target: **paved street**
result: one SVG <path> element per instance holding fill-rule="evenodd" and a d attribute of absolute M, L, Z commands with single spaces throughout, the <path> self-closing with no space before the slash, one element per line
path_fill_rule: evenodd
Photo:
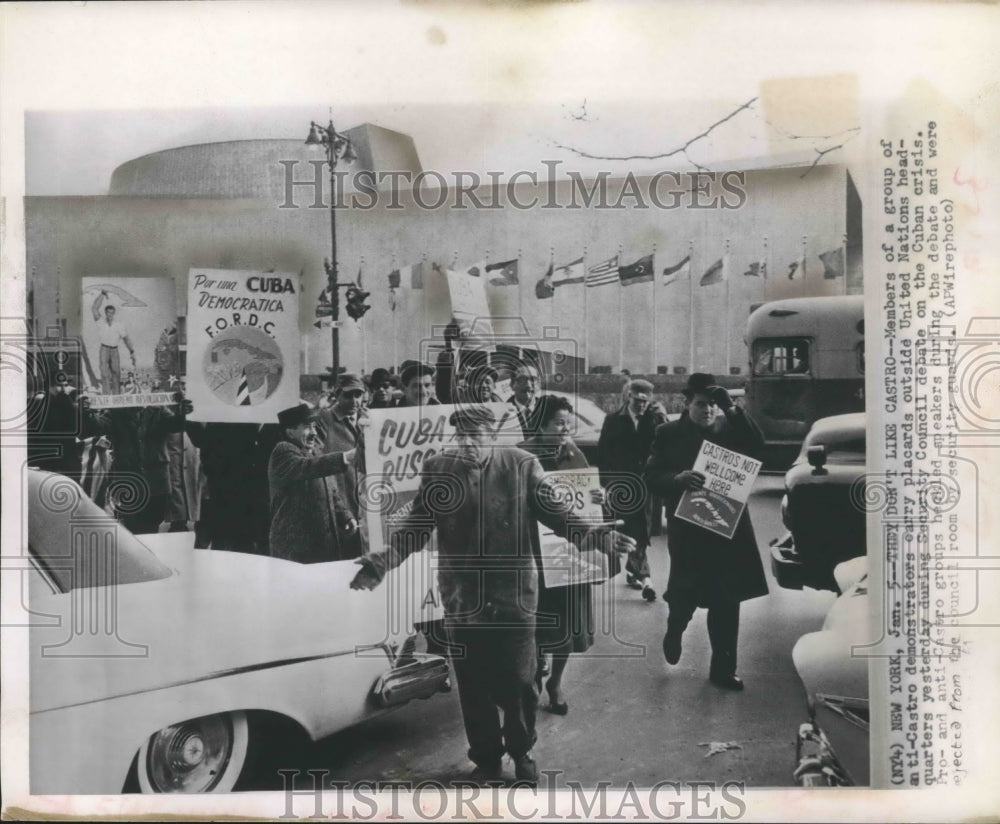
<path fill-rule="evenodd" d="M 707 683 L 709 652 L 704 610 L 699 611 L 684 637 L 684 654 L 678 666 L 666 666 L 660 649 L 668 610 L 662 599 L 650 604 L 625 585 L 623 575 L 596 591 L 614 596 L 598 613 L 614 630 L 603 634 L 598 622 L 598 640 L 589 654 L 572 658 L 564 680 L 570 711 L 564 718 L 540 710 L 535 756 L 541 770 L 562 770 L 560 781 L 573 780 L 590 787 L 601 781 L 647 787 L 661 780 L 743 781 L 748 786 L 792 786 L 795 732 L 805 717 L 804 697 L 791 661 L 791 649 L 799 635 L 818 629 L 834 597 L 832 593 L 783 591 L 770 578 L 767 543 L 782 532 L 779 513 L 782 476 L 762 476 L 751 500 L 752 517 L 771 587 L 771 595 L 742 605 L 739 673 L 747 685 L 744 693 L 728 693 Z M 467 776 L 469 769 L 457 690 L 425 701 L 414 702 L 393 713 L 331 737 L 296 753 L 287 766 L 328 770 L 331 779 L 351 782 L 365 780 L 447 781 Z M 667 581 L 668 560 L 664 537 L 656 537 L 650 553 L 655 588 L 661 593 Z M 735 743 L 729 750 L 709 756 L 711 742 Z"/>

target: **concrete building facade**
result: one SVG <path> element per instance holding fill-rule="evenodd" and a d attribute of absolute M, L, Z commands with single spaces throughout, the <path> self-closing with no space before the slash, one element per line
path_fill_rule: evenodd
<path fill-rule="evenodd" d="M 532 336 L 551 326 L 594 367 L 626 368 L 635 373 L 693 367 L 722 373 L 747 368 L 743 332 L 751 307 L 763 301 L 795 296 L 862 292 L 860 202 L 844 166 L 802 164 L 735 172 L 726 188 L 716 179 L 683 173 L 652 179 L 546 180 L 544 167 L 536 171 L 537 181 L 522 178 L 463 188 L 444 176 L 424 175 L 421 193 L 407 185 L 378 188 L 374 173 L 391 170 L 420 176 L 417 151 L 409 137 L 368 125 L 349 131 L 359 159 L 349 172 L 367 171 L 365 183 L 346 186 L 335 215 L 341 280 L 361 279 L 373 307 L 359 323 L 346 319 L 341 334 L 341 365 L 365 371 L 416 355 L 423 340 L 449 321 L 451 313 L 445 277 L 430 266 L 519 259 L 520 284 L 487 287 L 491 315 L 521 318 Z M 330 254 L 329 178 L 315 174 L 317 156 L 297 140 L 260 140 L 183 147 L 130 160 L 115 171 L 106 197 L 28 197 L 26 203 L 28 266 L 39 329 L 55 322 L 58 306 L 71 334 L 80 333 L 80 279 L 90 275 L 169 276 L 175 281 L 178 314 L 185 315 L 188 269 L 198 267 L 302 272 L 301 326 L 303 372 L 322 373 L 330 362 L 329 331 L 313 329 L 315 305 L 326 280 L 322 260 Z M 629 286 L 560 286 L 550 300 L 537 299 L 535 288 L 551 263 L 565 265 L 582 257 L 588 268 L 617 255 L 622 266 L 654 252 L 657 281 Z M 391 308 L 387 275 L 393 268 L 425 262 L 424 289 L 396 292 L 395 311 Z M 693 281 L 661 285 L 661 271 L 689 255 Z M 818 254 L 843 249 L 845 275 L 828 279 Z M 724 255 L 728 260 L 728 282 L 698 286 L 699 277 Z M 753 262 L 767 262 L 768 278 L 745 275 Z M 789 267 L 805 253 L 806 273 L 788 277 Z"/>

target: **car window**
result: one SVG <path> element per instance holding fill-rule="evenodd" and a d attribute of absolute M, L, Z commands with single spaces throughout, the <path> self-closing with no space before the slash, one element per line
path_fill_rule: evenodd
<path fill-rule="evenodd" d="M 752 353 L 753 374 L 757 376 L 772 376 L 797 374 L 806 375 L 810 374 L 810 341 L 806 338 L 782 338 L 761 339 L 754 341 Z"/>
<path fill-rule="evenodd" d="M 82 588 L 130 584 L 161 579 L 172 576 L 172 570 L 161 561 L 129 531 L 98 507 L 73 482 L 58 476 L 44 476 L 42 483 L 29 483 L 29 552 L 36 564 L 63 593 Z M 44 501 L 50 498 L 41 487 L 48 481 L 67 485 L 79 499 L 71 500 L 65 492 L 60 491 L 57 505 L 45 505 Z"/>

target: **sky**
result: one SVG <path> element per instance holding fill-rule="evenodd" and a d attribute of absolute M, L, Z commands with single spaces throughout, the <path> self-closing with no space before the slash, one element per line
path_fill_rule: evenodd
<path fill-rule="evenodd" d="M 447 173 L 462 170 L 478 172 L 499 171 L 507 177 L 522 168 L 541 170 L 541 160 L 561 161 L 563 168 L 585 172 L 592 169 L 657 170 L 665 167 L 686 170 L 716 161 L 756 157 L 768 150 L 762 102 L 742 111 L 691 146 L 689 156 L 655 161 L 590 161 L 561 146 L 570 146 L 591 154 L 622 156 L 664 153 L 679 147 L 753 98 L 738 101 L 729 99 L 686 101 L 662 109 L 630 103 L 584 99 L 562 103 L 523 104 L 507 103 L 487 107 L 470 104 L 431 104 L 336 107 L 332 114 L 336 128 L 341 131 L 368 122 L 413 136 L 423 168 Z M 115 166 L 144 154 L 185 145 L 243 139 L 305 139 L 312 119 L 325 124 L 331 118 L 331 106 L 318 102 L 314 106 L 113 111 L 31 111 L 25 117 L 26 195 L 105 195 Z"/>
<path fill-rule="evenodd" d="M 194 143 L 251 138 L 304 138 L 310 121 L 332 118 L 341 130 L 368 121 L 412 135 L 425 169 L 486 171 L 537 167 L 541 159 L 572 159 L 556 142 L 596 154 L 622 156 L 668 152 L 756 96 L 774 79 L 850 77 L 865 101 L 898 94 L 916 74 L 933 65 L 933 82 L 960 95 L 972 94 L 990 71 L 981 58 L 990 53 L 988 28 L 970 26 L 967 7 L 952 3 L 946 16 L 936 4 L 710 4 L 628 2 L 459 4 L 413 0 L 405 2 L 163 4 L 7 4 L 7 14 L 22 36 L 6 38 L 2 66 L 4 163 L 17 171 L 22 148 L 28 195 L 104 194 L 114 167 L 142 154 Z M 786 116 L 772 124 L 761 102 L 697 143 L 690 158 L 699 163 L 763 156 L 795 147 L 775 146 L 776 128 L 795 133 Z M 797 112 L 811 110 L 808 123 L 824 120 L 824 94 L 795 98 Z M 629 170 L 689 169 L 689 161 L 629 161 Z"/>

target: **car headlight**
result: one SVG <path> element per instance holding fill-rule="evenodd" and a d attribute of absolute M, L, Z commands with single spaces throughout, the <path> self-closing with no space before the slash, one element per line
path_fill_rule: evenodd
<path fill-rule="evenodd" d="M 788 496 L 786 493 L 781 500 L 780 510 L 781 520 L 784 527 L 790 531 L 791 531 L 791 526 L 788 511 Z"/>

